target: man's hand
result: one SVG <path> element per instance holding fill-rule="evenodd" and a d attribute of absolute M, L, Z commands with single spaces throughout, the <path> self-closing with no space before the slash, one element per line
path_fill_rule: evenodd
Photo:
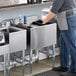
<path fill-rule="evenodd" d="M 46 17 L 47 18 L 43 18 L 42 20 L 44 25 L 45 24 L 48 23 L 51 19 L 55 17 L 56 13 L 55 15 L 54 13 L 50 11 Z"/>

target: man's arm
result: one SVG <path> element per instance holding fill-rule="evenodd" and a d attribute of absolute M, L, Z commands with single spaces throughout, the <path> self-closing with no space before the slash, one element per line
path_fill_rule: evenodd
<path fill-rule="evenodd" d="M 50 20 L 56 16 L 56 14 L 50 11 L 46 17 L 47 18 L 43 18 L 42 20 L 44 24 L 48 22 L 50 21 L 48 20 Z"/>
<path fill-rule="evenodd" d="M 42 19 L 43 23 L 46 23 L 50 20 L 55 17 L 55 16 L 59 11 L 59 10 L 62 6 L 64 2 L 64 0 L 54 0 L 52 7 L 52 8 L 46 17 L 47 18 Z"/>

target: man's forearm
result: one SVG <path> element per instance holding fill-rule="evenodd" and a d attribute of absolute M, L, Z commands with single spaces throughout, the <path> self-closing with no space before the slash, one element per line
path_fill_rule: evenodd
<path fill-rule="evenodd" d="M 55 17 L 56 14 L 52 13 L 54 12 L 49 12 L 47 16 L 45 16 L 47 17 L 42 19 L 43 23 L 46 23 L 50 20 Z"/>

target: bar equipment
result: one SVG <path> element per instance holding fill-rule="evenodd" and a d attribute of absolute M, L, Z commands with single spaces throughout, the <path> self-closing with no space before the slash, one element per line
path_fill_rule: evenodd
<path fill-rule="evenodd" d="M 52 51 L 51 49 L 52 53 L 53 54 L 48 54 L 51 55 L 53 60 L 53 64 L 52 67 L 54 67 L 55 61 L 55 51 L 56 37 L 56 23 L 51 23 L 53 24 L 46 24 L 41 26 L 39 25 L 32 25 L 28 26 L 27 24 L 27 27 L 18 27 L 25 30 L 27 30 L 27 48 L 30 53 L 29 57 L 30 55 L 29 59 L 25 59 L 30 62 L 30 73 L 32 76 L 32 63 L 33 57 L 32 59 L 33 54 L 32 56 L 33 53 L 32 50 L 36 50 L 36 54 L 37 52 L 35 59 L 38 59 L 39 55 L 38 54 L 40 49 L 44 48 L 45 47 L 52 46 Z M 40 51 L 41 52 L 47 54 L 46 52 Z"/>
<path fill-rule="evenodd" d="M 11 69 L 10 62 L 10 53 L 13 53 L 18 51 L 22 51 L 25 52 L 23 50 L 27 49 L 26 48 L 26 30 L 23 30 L 19 28 L 13 26 L 9 26 L 11 25 L 11 21 L 10 23 L 11 19 L 7 19 L 9 20 L 4 20 L 1 22 L 0 31 L 0 51 L 1 49 L 0 54 L 1 55 L 5 56 L 4 57 L 4 67 L 3 65 L 4 69 L 4 76 L 10 76 L 10 67 Z M 23 65 L 24 62 L 24 58 L 22 63 Z M 12 22 L 13 24 L 13 21 Z"/>

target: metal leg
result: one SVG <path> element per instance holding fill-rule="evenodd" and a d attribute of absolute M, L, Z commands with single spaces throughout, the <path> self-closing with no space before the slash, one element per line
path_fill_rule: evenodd
<path fill-rule="evenodd" d="M 6 67 L 6 57 L 7 57 L 5 53 L 4 56 L 4 76 L 7 76 Z"/>
<path fill-rule="evenodd" d="M 25 50 L 23 50 L 22 55 L 22 76 L 25 76 Z"/>
<path fill-rule="evenodd" d="M 54 67 L 55 63 L 55 45 L 53 45 L 52 54 L 52 69 Z"/>
<path fill-rule="evenodd" d="M 10 76 L 10 54 L 8 54 L 8 63 L 7 64 L 8 76 Z"/>
<path fill-rule="evenodd" d="M 30 58 L 30 62 L 29 60 L 30 64 L 30 76 L 32 76 L 32 50 L 30 50 L 30 56 L 29 54 Z"/>
<path fill-rule="evenodd" d="M 48 46 L 45 50 L 47 51 L 46 55 L 47 53 L 47 57 L 48 59 L 51 54 L 50 51 L 51 51 Z"/>
<path fill-rule="evenodd" d="M 35 61 L 38 62 L 39 60 L 39 52 L 38 48 L 35 52 Z"/>
<path fill-rule="evenodd" d="M 10 76 L 10 55 L 9 54 L 5 54 L 4 57 L 4 76 Z"/>

